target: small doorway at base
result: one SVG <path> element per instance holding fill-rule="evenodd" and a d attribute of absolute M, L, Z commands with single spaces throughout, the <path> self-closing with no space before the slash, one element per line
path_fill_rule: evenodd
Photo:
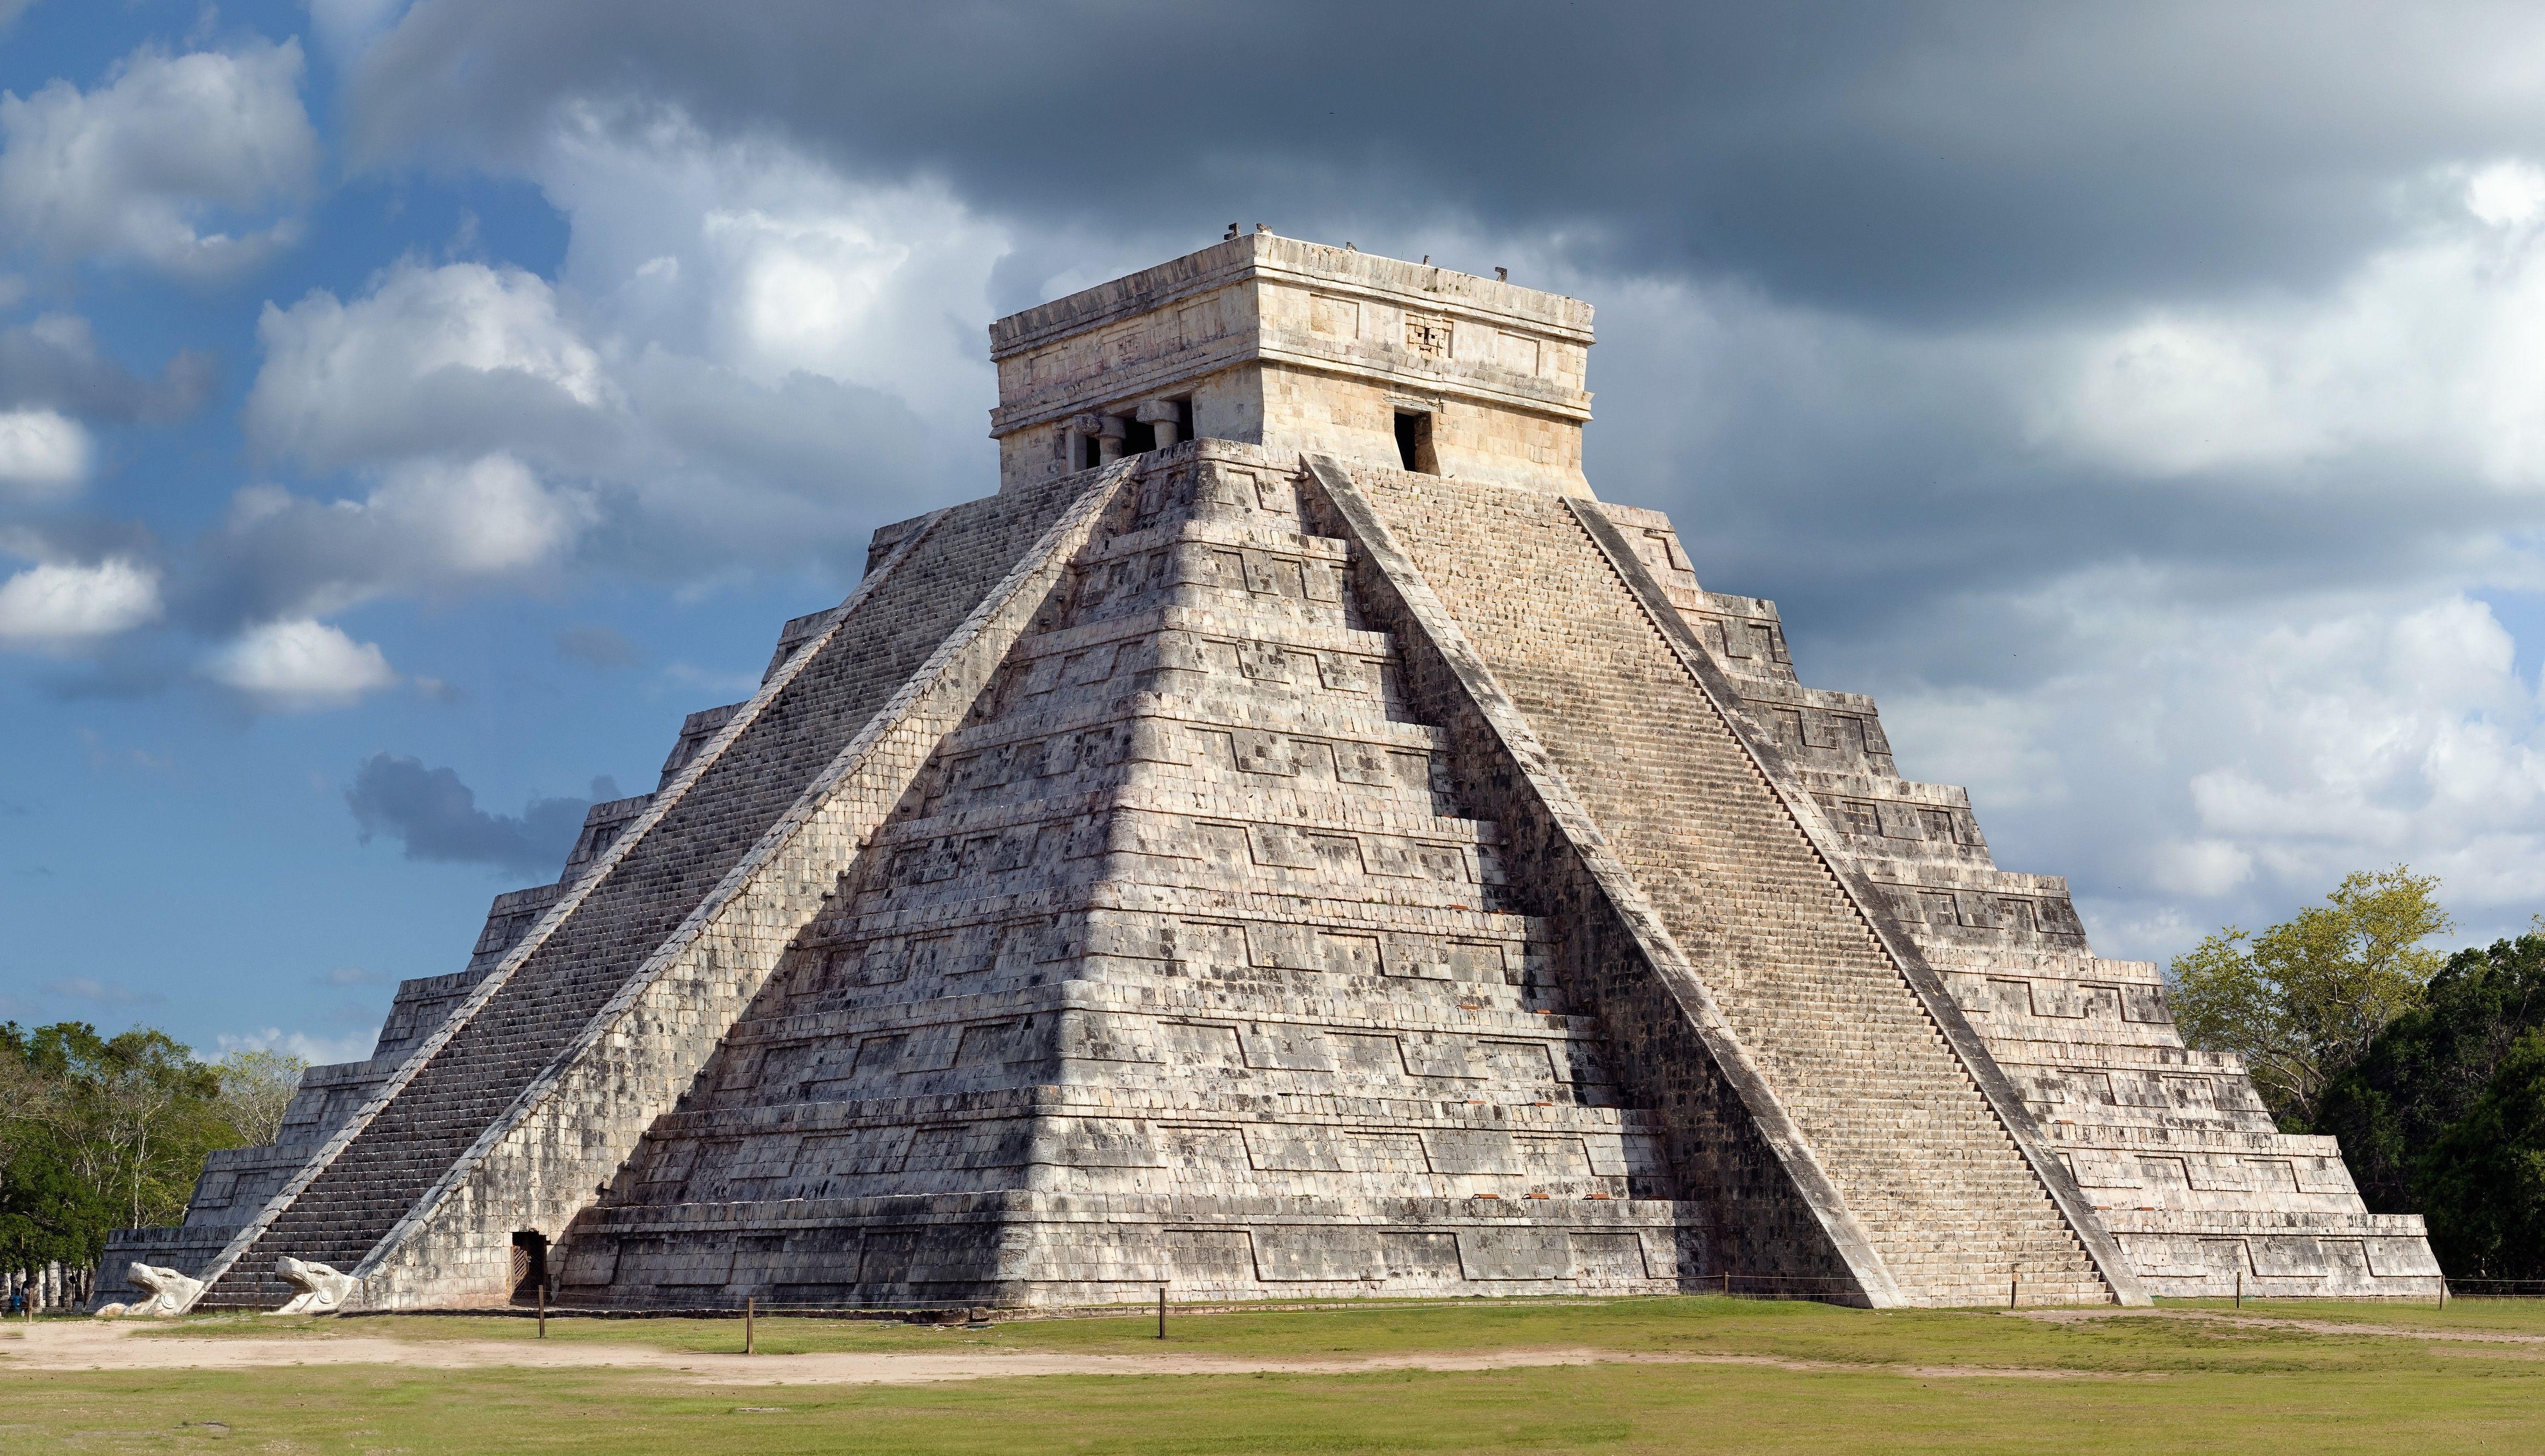
<path fill-rule="evenodd" d="M 511 1299 L 516 1302 L 535 1301 L 538 1290 L 548 1283 L 547 1264 L 548 1239 L 537 1231 L 520 1231 L 513 1234 L 511 1264 L 513 1283 Z"/>

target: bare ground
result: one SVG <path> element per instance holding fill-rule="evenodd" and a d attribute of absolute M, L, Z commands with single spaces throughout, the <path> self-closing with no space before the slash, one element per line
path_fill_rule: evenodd
<path fill-rule="evenodd" d="M 2014 1312 L 2020 1317 L 2050 1324 L 2065 1324 L 2119 1317 L 2150 1317 L 2210 1322 L 2260 1329 L 2282 1329 L 2329 1335 L 2358 1335 L 2450 1342 L 2477 1342 L 2536 1346 L 2545 1344 L 2545 1335 L 2378 1324 L 2358 1321 L 2321 1320 L 2272 1315 L 2253 1315 L 2202 1310 L 2148 1310 L 2111 1307 L 2078 1307 Z"/>
<path fill-rule="evenodd" d="M 1895 1365 L 1878 1366 L 1764 1356 L 1604 1351 L 1586 1347 L 1416 1354 L 1334 1360 L 1268 1359 L 1162 1352 L 1152 1355 L 977 1350 L 944 1353 L 842 1352 L 745 1355 L 669 1351 L 636 1345 L 512 1340 L 404 1340 L 378 1335 L 192 1338 L 138 1324 L 62 1322 L 35 1325 L 14 1340 L 0 1340 L 0 1371 L 220 1370 L 267 1367 L 393 1364 L 413 1368 L 613 1368 L 688 1377 L 697 1384 L 909 1384 L 1056 1375 L 1360 1374 L 1401 1370 L 1465 1371 L 1611 1364 L 1733 1364 L 1795 1370 L 1877 1370 L 1906 1377 L 2093 1380 L 2147 1378 L 2067 1370 L 1982 1366 Z"/>

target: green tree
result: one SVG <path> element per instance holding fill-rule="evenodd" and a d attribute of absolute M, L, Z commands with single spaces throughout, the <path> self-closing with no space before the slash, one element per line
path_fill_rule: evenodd
<path fill-rule="evenodd" d="M 2419 1212 L 2426 1205 L 2420 1165 L 2435 1143 L 2471 1111 L 2521 1035 L 2545 1026 L 2545 932 L 2456 952 L 2426 987 L 2422 1005 L 2394 1019 L 2353 1067 L 2334 1080 L 2326 1091 L 2315 1127 L 2339 1138 L 2348 1166 L 2370 1210 L 2378 1212 Z"/>
<path fill-rule="evenodd" d="M 2463 1277 L 2535 1278 L 2545 1274 L 2545 1030 L 2529 1030 L 2513 1043 L 2470 1110 L 2432 1145 L 2420 1168 L 2429 1237 L 2443 1266 Z"/>
<path fill-rule="evenodd" d="M 2180 1034 L 2194 1047 L 2242 1054 L 2267 1106 L 2284 1130 L 2312 1129 L 2326 1085 L 2361 1058 L 2385 1024 L 2415 1006 L 2444 957 L 2419 943 L 2454 925 L 2434 899 L 2438 881 L 2399 865 L 2382 873 L 2353 872 L 2322 903 L 2255 935 L 2230 926 L 2173 962 L 2168 973 L 2170 999 Z"/>
<path fill-rule="evenodd" d="M 25 1032 L 13 1022 L 0 1027 L 0 1090 L 10 1093 L 0 1113 L 0 1262 L 94 1260 L 112 1228 L 173 1223 L 180 1217 L 206 1152 L 242 1141 L 223 1108 L 218 1075 L 162 1032 L 138 1028 L 108 1038 L 86 1023 L 64 1022 Z"/>
<path fill-rule="evenodd" d="M 227 1118 L 246 1144 L 271 1144 L 278 1139 L 285 1112 L 309 1063 L 306 1059 L 269 1050 L 232 1051 L 213 1066 L 219 1080 L 221 1104 Z"/>

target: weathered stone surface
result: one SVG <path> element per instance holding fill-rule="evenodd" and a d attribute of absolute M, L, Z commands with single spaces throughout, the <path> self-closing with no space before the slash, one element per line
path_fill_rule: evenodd
<path fill-rule="evenodd" d="M 566 1306 L 1005 1305 L 1143 1298 L 1658 1290 L 1734 1285 L 1881 1305 L 2087 1300 L 2206 1291 L 2419 1294 L 2436 1286 L 2418 1219 L 2368 1217 L 2329 1142 L 2277 1135 L 2234 1060 L 2181 1047 L 2152 968 L 2093 958 L 2060 880 L 1997 870 L 1963 790 L 1901 779 L 1871 699 L 1798 684 L 1772 604 L 1701 589 L 1666 517 L 1594 500 L 1579 470 L 1587 305 L 1443 271 L 1258 234 L 1000 322 L 1002 493 L 877 531 L 856 595 L 786 624 L 759 692 L 684 721 L 654 793 L 595 806 L 558 884 L 499 897 L 465 971 L 404 986 L 372 1059 L 307 1077 L 277 1146 L 214 1156 L 182 1228 L 118 1236 L 205 1280 L 210 1307 L 321 1299 L 384 1309 L 503 1303 L 541 1286 Z"/>
<path fill-rule="evenodd" d="M 135 1317 L 170 1318 L 188 1312 L 203 1292 L 203 1283 L 173 1268 L 145 1264 L 135 1261 L 125 1265 L 125 1280 L 131 1288 L 140 1291 L 143 1297 L 134 1301 L 102 1303 L 93 1313 L 100 1318 Z"/>

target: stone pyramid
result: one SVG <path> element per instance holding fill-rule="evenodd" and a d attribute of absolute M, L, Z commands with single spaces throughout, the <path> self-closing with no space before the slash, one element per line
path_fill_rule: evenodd
<path fill-rule="evenodd" d="M 1996 870 L 1961 790 L 1900 779 L 1869 699 L 1798 686 L 1769 604 L 1701 590 L 1666 518 L 1595 500 L 1579 468 L 1589 307 L 1500 283 L 1257 233 L 999 322 L 1001 492 L 877 532 L 864 581 L 842 607 L 790 623 L 753 698 L 690 717 L 655 794 L 598 807 L 558 885 L 499 897 L 467 972 L 404 987 L 372 1060 L 309 1078 L 282 1145 L 214 1156 L 183 1228 L 121 1235 L 102 1288 L 133 1257 L 202 1275 L 206 1306 L 274 1307 L 286 1255 L 356 1273 L 359 1308 L 467 1307 L 531 1297 L 595 1308 L 1019 1304 L 1378 1294 L 1743 1291 L 1887 1305 L 2145 1301 L 2152 1292 L 2419 1293 L 2436 1286 L 2419 1219 L 2366 1214 L 2331 1141 L 2275 1133 L 2235 1059 L 2182 1048 L 2152 967 L 2093 958 L 2059 879 Z"/>

